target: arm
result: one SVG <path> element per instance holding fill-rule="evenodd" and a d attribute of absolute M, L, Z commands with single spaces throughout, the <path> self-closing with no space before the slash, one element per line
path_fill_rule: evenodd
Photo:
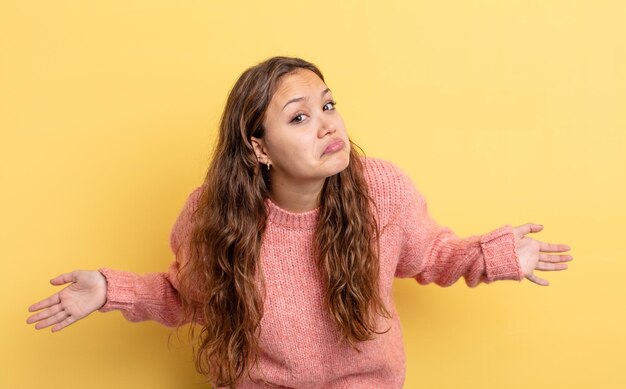
<path fill-rule="evenodd" d="M 127 320 L 134 322 L 149 320 L 153 320 L 170 327 L 181 324 L 182 314 L 182 308 L 175 279 L 178 268 L 178 262 L 173 262 L 168 273 L 148 273 L 141 276 L 134 273 L 103 268 L 98 271 L 105 277 L 107 285 L 106 302 L 98 311 L 105 312 L 119 309 Z"/>
<path fill-rule="evenodd" d="M 133 322 L 148 320 L 153 320 L 170 327 L 182 324 L 182 307 L 178 290 L 179 286 L 177 277 L 181 264 L 186 259 L 182 244 L 188 241 L 191 231 L 191 216 L 196 207 L 201 188 L 197 188 L 189 196 L 182 210 L 175 223 L 170 236 L 170 246 L 177 259 L 171 263 L 167 272 L 149 273 L 141 276 L 134 273 L 103 268 L 98 270 L 106 278 L 107 284 L 106 302 L 98 311 L 105 312 L 113 310 L 120 310 L 126 319 Z"/>
<path fill-rule="evenodd" d="M 186 257 L 183 242 L 188 242 L 191 230 L 191 216 L 196 207 L 201 188 L 197 188 L 188 198 L 185 205 L 176 222 L 170 236 L 170 245 L 176 256 L 167 273 L 152 273 L 141 276 L 128 272 L 105 269 L 98 271 L 78 270 L 60 275 L 50 280 L 51 284 L 59 286 L 70 283 L 67 287 L 49 297 L 30 306 L 28 311 L 36 312 L 27 319 L 27 324 L 35 324 L 36 330 L 52 326 L 53 332 L 63 329 L 97 310 L 104 312 L 119 309 L 127 319 L 132 321 L 153 320 L 169 326 L 181 325 L 182 309 L 178 289 L 177 275 L 181 265 Z"/>
<path fill-rule="evenodd" d="M 449 228 L 441 226 L 429 215 L 426 201 L 406 174 L 400 171 L 402 183 L 398 211 L 394 218 L 401 231 L 401 242 L 400 256 L 396 271 L 396 277 L 413 277 L 421 284 L 435 283 L 443 287 L 453 285 L 459 278 L 464 277 L 466 284 L 472 288 L 482 282 L 489 283 L 498 280 L 520 280 L 524 278 L 516 250 L 515 238 L 512 228 L 506 225 L 482 236 L 474 236 L 463 239 L 454 234 Z"/>
<path fill-rule="evenodd" d="M 549 271 L 560 271 L 568 269 L 566 262 L 574 260 L 571 255 L 559 254 L 570 250 L 569 245 L 548 243 L 530 238 L 526 234 L 540 232 L 544 226 L 529 223 L 515 227 L 506 225 L 487 234 L 461 239 L 448 228 L 440 226 L 429 216 L 425 199 L 418 192 L 413 183 L 407 175 L 400 171 L 401 193 L 395 223 L 399 226 L 402 233 L 400 258 L 396 270 L 396 277 L 412 277 L 422 284 L 433 282 L 441 286 L 449 286 L 456 282 L 460 277 L 464 277 L 467 285 L 473 288 L 482 282 L 487 283 L 499 280 L 515 280 L 522 281 L 524 277 L 541 286 L 548 286 L 549 282 L 534 274 L 534 270 Z"/>

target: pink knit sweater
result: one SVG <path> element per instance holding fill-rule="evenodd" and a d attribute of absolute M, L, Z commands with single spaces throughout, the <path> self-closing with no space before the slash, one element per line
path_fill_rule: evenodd
<path fill-rule="evenodd" d="M 266 279 L 267 290 L 259 341 L 261 349 L 260 364 L 250 373 L 256 380 L 265 383 L 260 386 L 246 379 L 239 388 L 402 388 L 405 375 L 405 357 L 400 323 L 392 297 L 392 282 L 395 277 L 411 277 L 421 284 L 434 283 L 443 286 L 452 285 L 462 276 L 469 287 L 498 280 L 520 280 L 524 278 L 518 262 L 512 230 L 509 224 L 484 235 L 461 239 L 449 229 L 438 225 L 428 214 L 426 203 L 408 176 L 392 163 L 377 159 L 365 158 L 366 180 L 377 207 L 380 232 L 380 282 L 381 294 L 391 314 L 392 319 L 379 319 L 379 330 L 391 329 L 372 340 L 359 343 L 360 354 L 340 340 L 338 330 L 323 304 L 324 291 L 316 269 L 312 243 L 319 210 L 297 213 L 288 212 L 267 199 L 268 221 L 260 256 Z M 169 326 L 175 325 L 181 313 L 175 275 L 180 265 L 175 260 L 167 272 L 141 275 L 108 269 L 100 269 L 108 281 L 107 301 L 100 311 L 120 310 L 129 321 L 155 320 Z M 190 232 L 190 213 L 197 205 L 200 188 L 192 192 L 175 224 L 170 237 L 171 248 L 175 253 Z"/>

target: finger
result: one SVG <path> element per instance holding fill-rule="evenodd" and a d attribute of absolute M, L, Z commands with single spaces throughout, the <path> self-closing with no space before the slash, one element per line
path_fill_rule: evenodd
<path fill-rule="evenodd" d="M 549 286 L 549 282 L 540 278 L 533 274 L 530 275 L 526 277 L 533 282 L 539 285 L 544 286 Z"/>
<path fill-rule="evenodd" d="M 42 329 L 58 323 L 66 319 L 69 315 L 68 313 L 64 311 L 60 311 L 54 315 L 40 322 L 35 325 L 35 329 Z"/>
<path fill-rule="evenodd" d="M 27 323 L 30 324 L 46 319 L 56 314 L 62 310 L 61 305 L 57 304 L 47 309 L 39 312 L 31 316 L 27 319 Z"/>
<path fill-rule="evenodd" d="M 512 229 L 518 237 L 519 238 L 529 233 L 535 233 L 540 231 L 543 229 L 543 225 L 531 223 L 527 223 L 516 227 Z"/>
<path fill-rule="evenodd" d="M 70 272 L 72 273 L 65 273 L 58 276 L 50 280 L 50 283 L 54 285 L 62 285 L 71 282 L 76 282 L 75 272 Z"/>
<path fill-rule="evenodd" d="M 62 321 L 58 324 L 52 327 L 51 331 L 54 332 L 58 331 L 72 324 L 77 321 L 73 316 L 68 316 L 67 318 Z"/>
<path fill-rule="evenodd" d="M 545 252 L 563 252 L 571 250 L 570 246 L 563 244 L 554 244 L 543 242 L 539 242 L 540 244 L 540 251 Z"/>
<path fill-rule="evenodd" d="M 568 268 L 567 264 L 555 263 L 547 263 L 539 261 L 538 263 L 537 261 L 536 269 L 546 271 L 552 271 L 565 270 Z"/>
<path fill-rule="evenodd" d="M 552 263 L 556 263 L 572 261 L 573 259 L 574 258 L 570 255 L 558 255 L 546 254 L 540 253 L 539 258 L 540 261 Z"/>
<path fill-rule="evenodd" d="M 60 302 L 60 298 L 58 293 L 55 293 L 55 294 L 49 297 L 30 306 L 28 310 L 32 312 L 45 308 L 47 308 Z"/>

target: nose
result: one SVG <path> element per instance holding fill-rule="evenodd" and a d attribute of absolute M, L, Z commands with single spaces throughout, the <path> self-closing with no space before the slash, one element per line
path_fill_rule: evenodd
<path fill-rule="evenodd" d="M 326 135 L 330 133 L 331 134 L 335 132 L 336 132 L 336 127 L 334 122 L 332 118 L 326 115 L 322 114 L 320 118 L 318 134 L 318 137 L 322 138 Z"/>

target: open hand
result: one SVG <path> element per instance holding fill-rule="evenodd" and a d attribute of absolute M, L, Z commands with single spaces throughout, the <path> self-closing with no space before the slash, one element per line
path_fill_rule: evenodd
<path fill-rule="evenodd" d="M 95 311 L 103 306 L 106 301 L 106 280 L 100 272 L 77 270 L 70 273 L 62 274 L 50 280 L 51 284 L 56 285 L 71 284 L 59 292 L 29 307 L 30 312 L 41 310 L 27 319 L 28 324 L 37 323 L 34 328 L 41 329 L 54 325 L 51 332 L 58 331 Z"/>
<path fill-rule="evenodd" d="M 563 244 L 552 244 L 539 241 L 533 239 L 525 236 L 526 234 L 539 232 L 543 229 L 542 225 L 528 223 L 523 225 L 513 228 L 518 256 L 522 270 L 526 278 L 539 285 L 548 286 L 549 282 L 536 276 L 533 272 L 534 270 L 553 271 L 565 270 L 569 267 L 564 263 L 573 259 L 572 255 L 556 255 L 547 253 L 557 253 L 569 251 L 570 247 Z"/>

